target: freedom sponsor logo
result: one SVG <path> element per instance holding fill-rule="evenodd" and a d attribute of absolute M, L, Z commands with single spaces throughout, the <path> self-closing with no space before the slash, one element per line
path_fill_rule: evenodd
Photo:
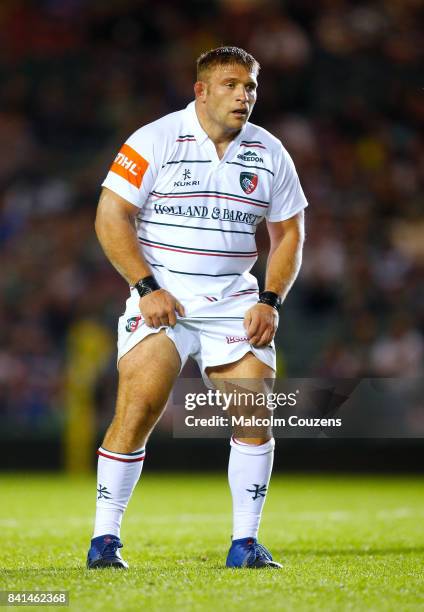
<path fill-rule="evenodd" d="M 258 175 L 252 173 L 244 172 L 240 172 L 240 185 L 243 190 L 246 194 L 251 194 L 256 188 L 258 184 Z"/>
<path fill-rule="evenodd" d="M 247 152 L 240 154 L 237 155 L 237 158 L 243 161 L 260 163 L 264 163 L 264 161 L 262 157 L 258 156 L 256 152 L 254 151 L 247 151 Z"/>

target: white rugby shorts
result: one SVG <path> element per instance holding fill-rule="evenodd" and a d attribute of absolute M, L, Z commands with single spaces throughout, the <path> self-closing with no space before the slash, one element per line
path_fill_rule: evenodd
<path fill-rule="evenodd" d="M 198 299 L 188 304 L 184 303 L 186 317 L 177 316 L 177 322 L 174 328 L 162 326 L 157 329 L 147 326 L 139 310 L 139 297 L 137 291 L 133 289 L 126 303 L 126 309 L 118 323 L 118 360 L 146 337 L 165 329 L 168 337 L 173 341 L 180 356 L 181 370 L 190 356 L 198 363 L 203 380 L 208 387 L 214 387 L 205 373 L 206 368 L 236 362 L 250 351 L 263 363 L 276 370 L 276 358 L 274 341 L 268 347 L 257 348 L 249 344 L 243 324 L 246 311 L 257 302 L 257 292 L 232 298 L 227 298 L 211 303 L 206 303 Z"/>

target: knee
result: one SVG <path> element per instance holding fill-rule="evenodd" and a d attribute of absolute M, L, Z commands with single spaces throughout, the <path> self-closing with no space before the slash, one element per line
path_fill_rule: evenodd
<path fill-rule="evenodd" d="M 159 417 L 162 411 L 162 407 L 154 404 L 153 402 L 147 401 L 140 400 L 129 402 L 126 406 L 122 414 L 122 420 L 127 428 L 135 429 L 137 430 L 145 424 L 155 422 Z"/>
<path fill-rule="evenodd" d="M 116 452 L 131 452 L 146 444 L 147 439 L 160 416 L 161 411 L 151 404 L 142 402 L 136 402 L 125 405 L 125 410 L 121 411 L 116 414 L 106 435 L 105 441 L 105 445 L 118 443 L 123 443 L 126 450 Z"/>
<path fill-rule="evenodd" d="M 164 407 L 163 399 L 160 394 L 151 389 L 149 384 L 140 379 L 139 372 L 130 371 L 125 372 L 125 376 L 120 376 L 116 412 L 117 415 L 128 424 L 132 423 L 136 424 L 158 418 Z"/>

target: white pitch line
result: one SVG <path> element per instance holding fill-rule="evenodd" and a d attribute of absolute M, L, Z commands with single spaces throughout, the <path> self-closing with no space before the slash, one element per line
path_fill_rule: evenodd
<path fill-rule="evenodd" d="M 400 507 L 389 509 L 382 509 L 374 512 L 337 510 L 312 512 L 295 512 L 291 511 L 273 512 L 266 512 L 266 518 L 271 519 L 296 522 L 317 522 L 322 521 L 345 522 L 355 521 L 359 519 L 375 517 L 379 520 L 395 520 L 412 519 L 423 520 L 424 512 L 408 507 Z M 125 520 L 125 524 L 177 524 L 181 525 L 192 523 L 227 523 L 231 517 L 231 513 L 190 513 L 149 515 L 148 513 L 139 514 L 133 510 Z M 83 517 L 66 517 L 62 519 L 45 517 L 37 519 L 24 517 L 20 519 L 0 519 L 0 529 L 21 529 L 25 527 L 49 533 L 57 532 L 58 529 L 67 526 L 88 529 L 92 524 L 92 517 L 90 513 Z"/>

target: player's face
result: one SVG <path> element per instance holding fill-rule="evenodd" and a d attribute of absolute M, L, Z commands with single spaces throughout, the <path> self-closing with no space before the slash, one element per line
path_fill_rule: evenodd
<path fill-rule="evenodd" d="M 209 71 L 203 95 L 204 107 L 209 120 L 225 131 L 239 131 L 248 120 L 255 104 L 257 96 L 257 82 L 256 73 L 248 71 L 244 66 L 237 64 L 217 66 Z"/>

